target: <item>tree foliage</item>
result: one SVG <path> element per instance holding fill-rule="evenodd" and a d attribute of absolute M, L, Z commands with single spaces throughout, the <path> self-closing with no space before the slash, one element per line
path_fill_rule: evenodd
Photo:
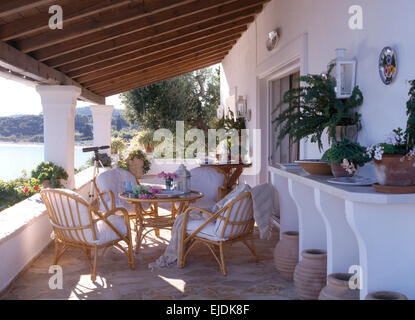
<path fill-rule="evenodd" d="M 126 116 L 130 123 L 139 125 L 140 129 L 155 130 L 163 128 L 176 132 L 176 121 L 184 121 L 186 127 L 196 127 L 204 130 L 208 130 L 208 124 L 216 115 L 216 111 L 220 101 L 219 69 L 214 70 L 207 68 L 156 83 L 143 87 L 132 90 L 121 95 L 122 100 L 126 107 Z"/>

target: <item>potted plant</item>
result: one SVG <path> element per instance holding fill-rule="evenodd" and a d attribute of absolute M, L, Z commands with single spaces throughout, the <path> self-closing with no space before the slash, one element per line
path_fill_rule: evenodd
<path fill-rule="evenodd" d="M 333 142 L 330 148 L 323 154 L 322 160 L 328 161 L 331 167 L 332 174 L 337 178 L 342 177 L 349 177 L 353 176 L 358 166 L 362 166 L 371 160 L 366 153 L 366 148 L 362 146 L 357 142 L 353 142 L 345 138 L 341 139 L 343 140 Z"/>
<path fill-rule="evenodd" d="M 411 87 L 409 93 L 409 99 L 407 103 L 407 123 L 405 131 L 401 128 L 396 129 L 388 136 L 384 142 L 373 145 L 367 149 L 367 153 L 374 161 L 375 170 L 378 183 L 382 186 L 415 186 L 415 79 L 410 82 Z"/>
<path fill-rule="evenodd" d="M 157 175 L 158 178 L 162 178 L 165 179 L 166 190 L 171 190 L 173 186 L 173 180 L 177 178 L 177 175 L 174 173 L 166 173 L 163 171 Z"/>
<path fill-rule="evenodd" d="M 67 172 L 61 167 L 56 165 L 52 162 L 41 162 L 31 173 L 31 177 L 38 180 L 41 184 L 42 183 L 44 188 L 62 188 L 61 180 L 67 180 L 68 176 Z"/>
<path fill-rule="evenodd" d="M 154 148 L 159 142 L 153 140 L 154 132 L 155 131 L 147 130 L 138 134 L 136 139 L 139 145 L 143 146 L 145 149 L 147 154 L 148 153 L 152 153 L 154 149 Z"/>
<path fill-rule="evenodd" d="M 306 84 L 286 91 L 282 100 L 273 110 L 273 114 L 280 112 L 272 121 L 279 133 L 277 139 L 277 148 L 285 137 L 288 135 L 293 143 L 299 142 L 302 138 L 310 138 L 311 142 L 317 143 L 320 150 L 323 150 L 322 137 L 325 130 L 327 130 L 331 142 L 347 138 L 355 142 L 357 138 L 357 132 L 360 128 L 360 119 L 361 115 L 355 109 L 363 104 L 363 96 L 358 86 L 353 89 L 351 97 L 344 99 L 338 99 L 336 96 L 336 80 L 331 74 L 334 65 L 330 65 L 327 74 L 317 75 L 308 75 L 299 77 L 296 81 L 303 82 Z"/>
<path fill-rule="evenodd" d="M 138 179 L 148 172 L 150 170 L 150 166 L 151 164 L 147 157 L 145 153 L 139 149 L 137 149 L 130 152 L 126 160 L 126 166 L 131 173 Z M 124 166 L 119 166 L 122 167 Z"/>

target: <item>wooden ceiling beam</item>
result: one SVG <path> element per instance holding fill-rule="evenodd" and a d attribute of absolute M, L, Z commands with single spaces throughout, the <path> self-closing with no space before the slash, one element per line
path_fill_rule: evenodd
<path fill-rule="evenodd" d="M 68 5 L 62 6 L 62 8 L 64 15 L 64 26 L 69 23 L 104 11 L 117 8 L 125 5 L 131 2 L 131 0 L 81 0 L 83 1 L 73 2 Z M 24 36 L 26 36 L 39 31 L 48 29 L 48 22 L 51 16 L 48 12 L 42 12 L 30 17 L 26 17 L 0 26 L 0 41 L 6 41 Z"/>
<path fill-rule="evenodd" d="M 114 80 L 110 83 L 101 84 L 94 87 L 93 88 L 94 91 L 99 91 L 107 89 L 111 89 L 118 86 L 127 86 L 139 80 L 144 82 L 151 78 L 157 77 L 160 75 L 170 74 L 172 72 L 176 72 L 185 68 L 193 68 L 193 70 L 197 70 L 200 64 L 209 63 L 213 61 L 218 61 L 219 59 L 223 59 L 224 55 L 223 53 L 197 60 L 193 60 L 186 63 L 177 64 L 173 65 L 176 67 L 172 68 L 167 66 L 162 68 L 156 69 L 152 69 L 142 70 L 138 76 L 133 76 L 122 79 Z"/>
<path fill-rule="evenodd" d="M 185 61 L 176 62 L 169 65 L 161 66 L 152 66 L 145 69 L 139 70 L 132 75 L 126 75 L 120 78 L 109 78 L 105 83 L 95 84 L 90 86 L 90 90 L 95 90 L 98 88 L 106 87 L 110 87 L 114 85 L 127 84 L 134 80 L 140 79 L 144 79 L 150 75 L 173 71 L 177 69 L 181 69 L 185 67 L 193 66 L 203 62 L 210 61 L 221 58 L 223 58 L 226 54 L 225 52 L 221 52 L 211 56 L 207 56 L 203 58 L 196 58 L 188 59 Z"/>
<path fill-rule="evenodd" d="M 0 3 L 0 17 L 6 17 L 6 16 L 15 14 L 23 11 L 32 9 L 41 6 L 53 3 L 56 3 L 56 1 L 50 0 L 1 0 Z"/>
<path fill-rule="evenodd" d="M 205 39 L 206 43 L 229 36 L 242 33 L 247 30 L 246 24 L 234 26 L 230 25 L 226 28 L 219 26 L 208 31 L 204 31 L 177 39 L 173 39 L 169 41 L 161 42 L 162 43 L 156 42 L 150 46 L 138 45 L 121 48 L 115 52 L 107 53 L 74 62 L 63 66 L 59 68 L 62 72 L 72 72 L 80 69 L 84 69 L 89 67 L 98 70 L 100 66 L 108 66 L 123 63 L 130 60 L 135 60 L 139 57 L 144 55 L 151 54 L 167 50 L 173 50 L 178 47 L 182 47 L 186 45 L 191 45 Z"/>
<path fill-rule="evenodd" d="M 270 0 L 228 0 L 218 1 L 214 6 L 212 1 L 205 0 L 201 2 L 207 7 L 199 12 L 192 11 L 190 5 L 186 6 L 180 10 L 169 10 L 154 16 L 138 19 L 129 23 L 123 24 L 115 28 L 106 29 L 105 32 L 98 32 L 78 38 L 74 41 L 68 41 L 35 51 L 31 55 L 42 62 L 62 55 L 67 55 L 74 52 L 84 49 L 83 53 L 89 54 L 87 48 L 96 46 L 102 44 L 98 50 L 111 50 L 114 46 L 127 45 L 129 41 L 139 41 L 146 37 L 150 37 L 162 33 L 181 28 L 181 26 L 188 26 L 191 24 L 198 24 L 204 21 L 218 17 L 262 4 Z M 137 32 L 147 29 L 147 34 Z M 167 25 L 165 24 L 172 21 L 173 25 Z M 149 30 L 154 29 L 153 34 Z M 131 34 L 131 37 L 124 37 Z M 94 52 L 99 53 L 99 51 Z"/>
<path fill-rule="evenodd" d="M 174 57 L 169 57 L 162 59 L 157 60 L 146 64 L 134 66 L 127 70 L 120 71 L 115 73 L 102 75 L 101 77 L 91 80 L 85 82 L 78 80 L 85 87 L 89 87 L 103 83 L 107 83 L 110 79 L 112 80 L 129 78 L 133 77 L 141 71 L 141 70 L 146 69 L 151 67 L 155 67 L 159 68 L 173 64 L 190 61 L 196 59 L 202 59 L 221 54 L 225 55 L 229 52 L 233 45 L 229 45 L 225 47 L 221 45 L 222 46 L 218 46 L 206 49 L 196 53 L 192 52 L 188 54 L 181 54 Z"/>
<path fill-rule="evenodd" d="M 63 73 L 51 68 L 44 64 L 23 53 L 3 42 L 0 42 L 0 67 L 4 68 L 23 77 L 27 77 L 40 84 L 59 85 L 71 85 L 79 87 L 82 89 L 81 98 L 84 100 L 99 104 L 105 104 L 105 98 L 100 96 L 85 88 L 75 81 L 73 80 Z"/>
<path fill-rule="evenodd" d="M 144 81 L 131 82 L 127 85 L 117 87 L 115 86 L 110 89 L 106 89 L 99 91 L 101 95 L 106 97 L 110 96 L 145 86 L 165 80 L 184 74 L 205 68 L 217 64 L 221 62 L 219 59 L 215 61 L 214 60 L 210 61 L 184 69 L 172 71 L 171 73 L 167 73 L 161 74 L 152 78 L 149 78 Z"/>
<path fill-rule="evenodd" d="M 198 20 L 185 19 L 184 24 L 174 27 L 170 21 L 155 28 L 147 28 L 139 32 L 108 41 L 54 58 L 43 61 L 48 65 L 52 67 L 61 67 L 64 65 L 78 61 L 91 61 L 92 56 L 98 59 L 103 59 L 110 54 L 113 57 L 136 50 L 138 48 L 143 49 L 156 43 L 161 44 L 165 42 L 191 35 L 203 31 L 207 32 L 215 28 L 221 27 L 225 30 L 242 25 L 248 25 L 254 21 L 254 15 L 262 10 L 261 6 L 250 9 L 246 9 L 239 12 L 235 12 L 216 18 L 210 18 L 204 21 L 194 22 Z"/>
<path fill-rule="evenodd" d="M 176 10 L 178 6 L 183 5 L 191 6 L 194 0 L 144 0 L 139 2 L 131 1 L 128 6 L 118 8 L 109 12 L 94 16 L 90 19 L 85 20 L 62 29 L 50 30 L 33 37 L 16 41 L 15 44 L 18 49 L 25 53 L 49 46 L 96 32 L 105 32 L 106 29 L 120 25 L 127 22 L 133 21 L 139 18 L 145 17 L 156 14 L 162 16 L 161 12 L 170 9 Z M 215 1 L 213 0 L 205 0 L 208 1 Z"/>
<path fill-rule="evenodd" d="M 197 50 L 236 40 L 240 37 L 242 32 L 234 32 L 230 31 L 200 40 L 196 40 L 190 43 L 180 45 L 174 48 L 163 46 L 155 50 L 147 49 L 128 55 L 99 63 L 67 73 L 72 78 L 77 78 L 89 74 L 98 76 L 104 72 L 109 72 L 127 69 L 133 64 L 148 62 L 164 57 L 168 56 L 191 49 Z"/>

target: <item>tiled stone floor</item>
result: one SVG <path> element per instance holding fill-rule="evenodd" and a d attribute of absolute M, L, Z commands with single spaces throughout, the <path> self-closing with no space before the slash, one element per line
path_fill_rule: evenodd
<path fill-rule="evenodd" d="M 259 260 L 256 264 L 247 248 L 241 243 L 236 243 L 225 248 L 225 256 L 228 272 L 227 276 L 222 275 L 216 262 L 206 246 L 200 244 L 194 248 L 187 259 L 185 268 L 179 269 L 176 265 L 166 268 L 152 270 L 148 269 L 148 263 L 155 261 L 163 252 L 170 237 L 170 232 L 166 231 L 161 234 L 161 238 L 156 238 L 151 232 L 140 253 L 135 255 L 136 270 L 129 270 L 126 256 L 116 248 L 110 248 L 98 262 L 98 275 L 96 283 L 91 281 L 88 266 L 83 253 L 77 249 L 68 249 L 59 262 L 63 269 L 63 289 L 50 290 L 48 283 L 51 276 L 48 272 L 50 266 L 53 262 L 53 245 L 50 245 L 28 270 L 18 277 L 10 287 L 0 295 L 0 299 L 161 299 L 165 300 L 170 299 L 211 299 L 215 300 L 250 299 L 282 300 L 296 299 L 295 291 L 292 283 L 281 278 L 275 268 L 273 261 L 273 251 L 279 235 L 275 233 L 272 240 L 255 240 Z"/>

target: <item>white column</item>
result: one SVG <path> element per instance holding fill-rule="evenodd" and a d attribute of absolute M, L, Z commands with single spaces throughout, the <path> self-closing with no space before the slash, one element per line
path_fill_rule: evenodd
<path fill-rule="evenodd" d="M 75 111 L 77 99 L 81 93 L 81 89 L 75 86 L 43 85 L 38 85 L 36 89 L 40 96 L 43 108 L 44 122 L 44 153 L 45 161 L 50 161 L 64 168 L 68 174 L 68 180 L 63 182 L 64 186 L 71 189 L 74 188 L 74 159 L 75 125 Z"/>
<path fill-rule="evenodd" d="M 90 109 L 92 113 L 93 121 L 93 126 L 94 146 L 100 146 L 111 145 L 111 123 L 113 111 L 114 107 L 109 105 L 91 105 Z M 106 150 L 109 156 L 111 153 L 110 149 Z"/>

